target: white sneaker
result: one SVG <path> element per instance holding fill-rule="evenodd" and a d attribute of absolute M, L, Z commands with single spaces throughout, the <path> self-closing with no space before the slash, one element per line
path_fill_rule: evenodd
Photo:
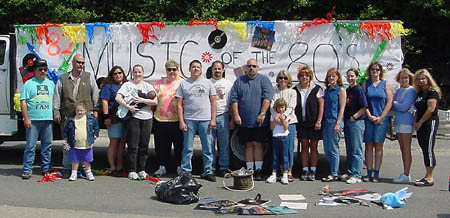
<path fill-rule="evenodd" d="M 167 172 L 164 166 L 160 166 L 158 170 L 153 173 L 153 177 L 159 178 L 167 174 Z M 177 167 L 177 171 L 178 173 L 178 169 Z"/>
<path fill-rule="evenodd" d="M 286 175 L 287 176 L 283 176 L 281 179 L 281 183 L 285 185 L 289 184 L 288 176 Z"/>
<path fill-rule="evenodd" d="M 138 174 L 141 179 L 146 179 L 148 175 L 145 171 L 140 171 Z"/>
<path fill-rule="evenodd" d="M 411 179 L 410 176 L 406 176 L 405 174 L 399 174 L 401 175 L 397 178 L 393 179 L 393 182 L 396 183 L 409 183 Z"/>
<path fill-rule="evenodd" d="M 129 172 L 128 177 L 130 180 L 135 180 L 139 179 L 139 175 L 135 172 Z"/>
<path fill-rule="evenodd" d="M 71 174 L 70 178 L 69 176 L 69 181 L 75 181 L 77 178 L 77 174 Z"/>
<path fill-rule="evenodd" d="M 346 183 L 349 184 L 361 183 L 363 181 L 359 178 L 353 177 L 350 177 L 347 181 L 346 179 Z"/>
<path fill-rule="evenodd" d="M 95 177 L 94 177 L 92 172 L 88 172 L 87 174 L 86 172 L 86 176 L 89 181 L 94 181 L 95 179 Z"/>
<path fill-rule="evenodd" d="M 272 183 L 271 184 L 276 182 L 277 179 L 275 174 L 273 174 L 268 178 L 267 178 L 266 182 L 268 183 Z"/>

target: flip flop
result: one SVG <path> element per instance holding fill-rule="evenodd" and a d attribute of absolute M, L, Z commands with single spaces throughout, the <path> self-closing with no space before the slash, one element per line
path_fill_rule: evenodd
<path fill-rule="evenodd" d="M 420 179 L 422 180 L 416 181 L 414 185 L 419 187 L 428 186 L 433 186 L 434 184 L 434 182 L 430 182 L 428 181 L 424 178 Z"/>

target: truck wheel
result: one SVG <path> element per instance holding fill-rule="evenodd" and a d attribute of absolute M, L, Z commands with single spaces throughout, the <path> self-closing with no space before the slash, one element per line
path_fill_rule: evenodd
<path fill-rule="evenodd" d="M 239 169 L 246 166 L 245 149 L 245 145 L 240 142 L 238 137 L 239 127 L 232 132 L 230 140 L 230 169 L 234 170 Z M 264 165 L 265 167 L 268 163 L 271 167 L 271 158 L 272 160 L 271 153 L 272 155 L 271 148 L 271 144 L 269 143 L 263 143 L 264 149 Z"/>

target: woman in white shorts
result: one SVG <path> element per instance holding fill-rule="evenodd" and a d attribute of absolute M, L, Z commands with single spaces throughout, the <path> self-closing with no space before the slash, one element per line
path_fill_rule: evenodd
<path fill-rule="evenodd" d="M 415 108 L 413 104 L 416 98 L 416 92 L 413 86 L 413 80 L 414 76 L 408 68 L 404 68 L 396 75 L 396 81 L 400 84 L 400 88 L 396 90 L 395 94 L 394 94 L 392 110 L 395 112 L 395 118 L 394 123 L 395 127 L 394 132 L 395 130 L 400 146 L 402 156 L 404 171 L 399 177 L 394 179 L 394 183 L 410 183 L 410 176 L 409 174 L 412 160 L 411 153 L 411 149 L 412 135 L 414 128 L 414 114 Z"/>

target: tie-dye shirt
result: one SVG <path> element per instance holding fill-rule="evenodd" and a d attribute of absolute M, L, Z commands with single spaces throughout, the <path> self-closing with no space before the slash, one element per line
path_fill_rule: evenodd
<path fill-rule="evenodd" d="M 158 105 L 156 106 L 156 110 L 154 114 L 155 119 L 160 122 L 179 122 L 177 111 L 177 101 L 175 97 L 176 92 L 182 80 L 179 76 L 177 79 L 172 82 L 166 78 L 163 78 L 157 81 L 154 85 L 158 99 Z"/>

